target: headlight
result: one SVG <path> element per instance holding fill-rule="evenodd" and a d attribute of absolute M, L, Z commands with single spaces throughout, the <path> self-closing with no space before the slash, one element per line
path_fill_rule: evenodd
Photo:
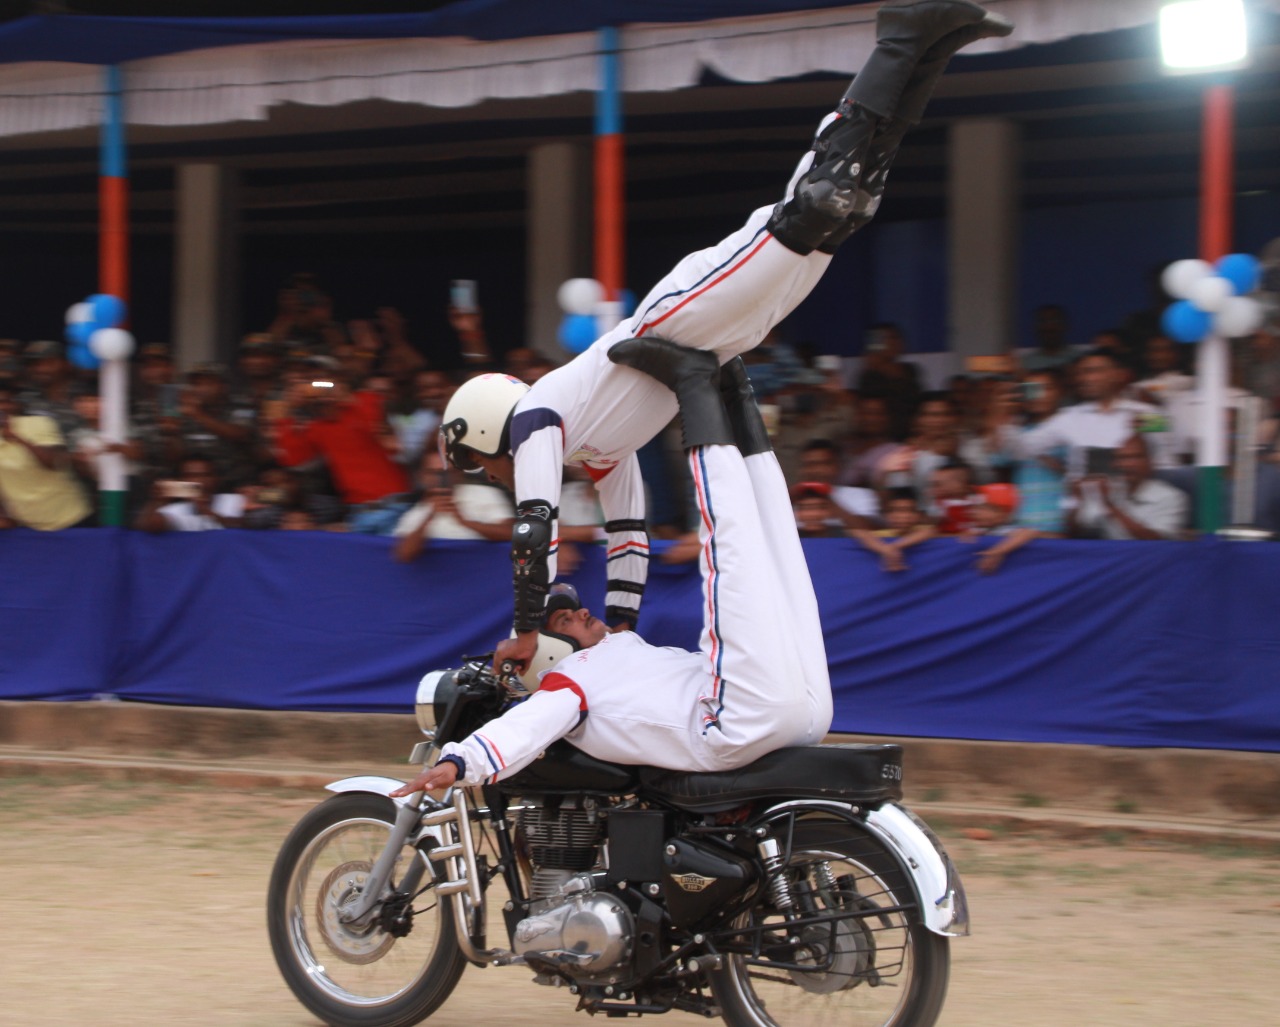
<path fill-rule="evenodd" d="M 435 701 L 437 689 L 440 683 L 451 671 L 441 670 L 431 672 L 424 676 L 418 685 L 415 703 L 415 711 L 418 724 L 423 733 L 429 737 L 434 737 L 437 722 L 436 718 Z"/>

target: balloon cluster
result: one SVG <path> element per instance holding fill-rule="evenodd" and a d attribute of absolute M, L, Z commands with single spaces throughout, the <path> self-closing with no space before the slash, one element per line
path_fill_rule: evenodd
<path fill-rule="evenodd" d="M 601 335 L 614 326 L 608 323 L 609 315 L 627 317 L 634 311 L 635 303 L 634 295 L 628 290 L 621 290 L 619 297 L 620 311 L 607 302 L 605 288 L 593 278 L 573 278 L 565 281 L 557 291 L 558 303 L 564 314 L 558 333 L 559 342 L 570 352 L 576 354 L 583 352 Z"/>
<path fill-rule="evenodd" d="M 65 336 L 69 344 L 68 357 L 75 366 L 88 370 L 96 369 L 102 360 L 128 359 L 134 349 L 134 338 L 129 332 L 119 327 L 127 317 L 127 306 L 123 300 L 110 294 L 93 294 L 83 301 L 72 305 L 67 311 Z"/>
<path fill-rule="evenodd" d="M 1213 265 L 1201 260 L 1191 259 L 1175 261 L 1164 270 L 1161 281 L 1166 292 L 1178 300 L 1163 311 L 1162 324 L 1167 336 L 1185 343 L 1196 343 L 1210 333 L 1223 338 L 1235 338 L 1250 335 L 1261 326 L 1265 313 L 1261 304 L 1247 295 L 1256 289 L 1262 276 L 1259 260 L 1248 254 L 1231 254 L 1220 259 Z"/>

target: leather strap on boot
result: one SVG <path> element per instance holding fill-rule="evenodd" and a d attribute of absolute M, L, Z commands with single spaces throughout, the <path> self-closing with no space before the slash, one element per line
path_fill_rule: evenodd
<path fill-rule="evenodd" d="M 743 457 L 772 451 L 772 443 L 755 399 L 753 388 L 741 357 L 735 357 L 720 368 L 720 390 L 733 431 L 735 442 Z"/>
<path fill-rule="evenodd" d="M 685 449 L 706 445 L 734 445 L 734 435 L 719 389 L 719 359 L 714 352 L 686 348 L 666 339 L 647 336 L 623 341 L 610 348 L 608 355 L 612 362 L 638 370 L 657 380 L 675 393 L 679 405 L 682 423 L 682 442 Z"/>

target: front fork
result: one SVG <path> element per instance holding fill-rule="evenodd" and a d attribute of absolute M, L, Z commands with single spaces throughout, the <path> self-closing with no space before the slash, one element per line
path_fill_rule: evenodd
<path fill-rule="evenodd" d="M 411 895 L 416 892 L 428 866 L 443 864 L 444 881 L 433 867 L 436 893 L 452 902 L 459 947 L 467 958 L 475 962 L 504 964 L 523 961 L 506 949 L 487 949 L 476 945 L 472 936 L 482 936 L 484 909 L 483 883 L 474 844 L 466 791 L 455 787 L 446 793 L 445 802 L 437 804 L 421 793 L 396 801 L 396 814 L 387 843 L 374 862 L 361 893 L 338 911 L 339 918 L 345 923 L 360 924 L 367 922 L 389 891 L 396 863 L 405 845 L 416 847 L 426 859 L 423 863 L 415 862 L 399 885 L 401 890 Z M 334 782 L 327 789 L 336 792 L 369 792 L 383 796 L 402 783 L 393 779 L 364 777 Z M 504 852 L 509 873 L 514 869 L 514 857 Z M 473 918 L 480 927 L 472 932 Z"/>

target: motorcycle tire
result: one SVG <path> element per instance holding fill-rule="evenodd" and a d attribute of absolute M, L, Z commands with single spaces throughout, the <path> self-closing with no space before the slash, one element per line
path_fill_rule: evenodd
<path fill-rule="evenodd" d="M 789 928 L 775 904 L 776 895 L 765 888 L 754 907 L 739 916 L 733 925 L 747 944 L 757 938 L 763 950 L 759 956 L 728 952 L 720 969 L 711 973 L 711 983 L 725 1022 L 732 1027 L 824 1027 L 827 1023 L 849 1027 L 932 1027 L 940 1014 L 946 995 L 950 968 L 949 940 L 928 930 L 921 922 L 917 898 L 909 876 L 882 843 L 853 823 L 833 818 L 808 818 L 795 822 L 788 876 L 793 898 L 806 906 L 801 915 L 851 913 L 851 917 L 796 930 Z M 795 949 L 782 944 L 789 935 L 809 944 Z M 778 962 L 791 967 L 770 968 L 770 944 Z M 823 968 L 809 972 L 800 968 L 807 963 Z"/>
<path fill-rule="evenodd" d="M 430 1016 L 452 992 L 467 963 L 459 949 L 451 902 L 429 890 L 413 899 L 412 927 L 401 936 L 388 932 L 378 918 L 359 929 L 339 921 L 335 908 L 358 888 L 385 845 L 395 818 L 395 804 L 388 798 L 366 793 L 342 793 L 326 800 L 303 817 L 288 836 L 276 860 L 270 880 L 267 905 L 268 930 L 275 960 L 288 986 L 303 1005 L 322 1021 L 335 1027 L 408 1027 Z M 406 846 L 392 874 L 393 885 L 400 881 L 413 861 L 424 858 L 415 850 Z M 429 870 L 422 881 L 431 881 Z"/>

